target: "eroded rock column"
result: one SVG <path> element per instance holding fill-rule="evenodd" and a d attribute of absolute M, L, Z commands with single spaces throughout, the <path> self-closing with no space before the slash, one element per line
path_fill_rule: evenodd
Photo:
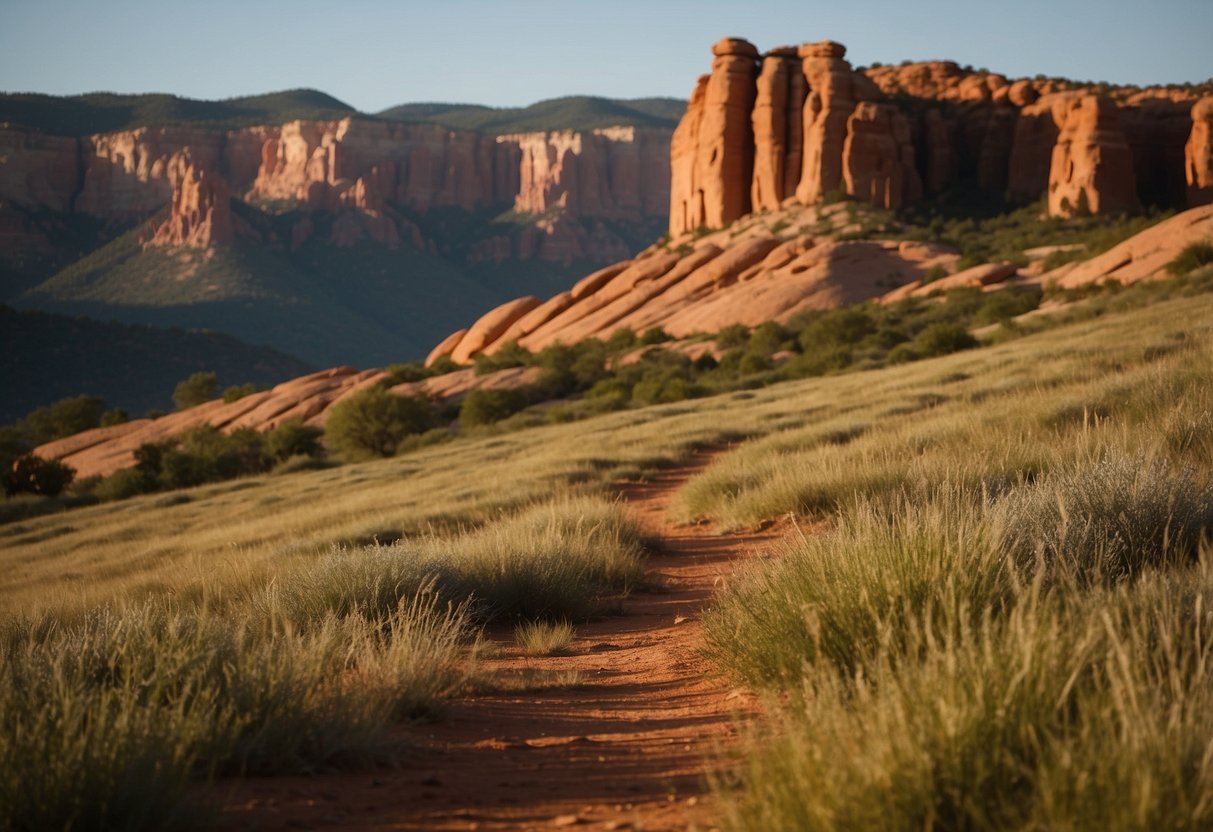
<path fill-rule="evenodd" d="M 757 81 L 756 98 L 752 118 L 755 152 L 751 198 L 752 210 L 777 209 L 785 198 L 794 195 L 801 175 L 803 151 L 803 120 L 802 115 L 807 88 L 795 47 L 779 47 L 768 52 L 764 57 Z"/>

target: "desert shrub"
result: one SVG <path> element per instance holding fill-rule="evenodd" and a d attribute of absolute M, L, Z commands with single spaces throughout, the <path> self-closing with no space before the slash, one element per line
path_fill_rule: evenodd
<path fill-rule="evenodd" d="M 467 676 L 464 643 L 469 635 L 466 612 L 425 592 L 403 597 L 386 612 L 296 619 L 281 601 L 281 583 L 253 594 L 253 604 L 224 614 L 148 604 L 117 611 L 101 610 L 70 626 L 11 626 L 4 640 L 0 676 L 0 759 L 0 812 L 12 829 L 154 829 L 187 827 L 207 820 L 186 805 L 188 780 L 220 773 L 308 772 L 337 765 L 388 760 L 392 754 L 383 737 L 393 724 L 431 710 Z"/>
<path fill-rule="evenodd" d="M 317 427 L 305 425 L 300 420 L 288 420 L 265 434 L 263 438 L 265 455 L 271 460 L 277 462 L 284 461 L 291 457 L 316 457 L 323 454 L 323 447 L 320 440 L 324 433 L 323 429 Z"/>
<path fill-rule="evenodd" d="M 535 364 L 542 369 L 536 387 L 547 398 L 559 398 L 570 394 L 587 390 L 608 373 L 605 368 L 610 349 L 608 345 L 597 339 L 586 339 L 573 346 L 556 343 L 542 350 L 536 357 Z"/>
<path fill-rule="evenodd" d="M 745 345 L 749 338 L 749 332 L 748 328 L 741 324 L 735 324 L 726 327 L 718 332 L 715 338 L 717 347 L 722 350 L 726 350 Z"/>
<path fill-rule="evenodd" d="M 1213 264 L 1213 242 L 1197 242 L 1184 247 L 1174 259 L 1167 264 L 1166 268 L 1169 274 L 1176 276 L 1184 275 L 1206 265 Z"/>
<path fill-rule="evenodd" d="M 972 320 L 977 325 L 1000 323 L 1038 308 L 1040 297 L 1037 293 L 1010 289 L 1006 289 L 990 294 L 974 314 Z"/>
<path fill-rule="evenodd" d="M 518 412 L 527 406 L 527 397 L 520 390 L 506 389 L 478 389 L 469 393 L 462 403 L 459 413 L 460 424 L 467 427 L 473 427 L 492 424 L 502 420 Z"/>
<path fill-rule="evenodd" d="M 99 426 L 106 427 L 126 423 L 129 419 L 129 415 L 125 410 L 119 409 L 113 409 L 103 412 L 99 421 Z"/>
<path fill-rule="evenodd" d="M 242 385 L 235 385 L 227 387 L 222 394 L 222 398 L 225 403 L 232 403 L 252 394 L 256 393 L 259 389 L 256 384 L 250 382 Z"/>
<path fill-rule="evenodd" d="M 849 307 L 823 314 L 811 320 L 801 331 L 798 338 L 802 350 L 806 352 L 829 352 L 841 347 L 854 346 L 876 331 L 876 322 L 871 311 L 863 305 Z"/>
<path fill-rule="evenodd" d="M 1030 486 L 1022 486 L 1006 496 L 1000 505 L 1003 545 L 1022 571 L 1043 570 L 1053 579 L 1059 576 L 1085 583 L 1126 578 L 1141 573 L 1144 569 L 1192 560 L 1204 535 L 1213 528 L 1213 482 L 1198 480 L 1190 469 L 1178 468 L 1162 459 L 1149 459 L 1110 452 L 1096 462 L 1074 464 L 1051 473 Z"/>
<path fill-rule="evenodd" d="M 497 349 L 490 355 L 480 353 L 474 356 L 474 371 L 476 375 L 483 375 L 504 369 L 528 366 L 534 363 L 534 357 L 531 352 L 520 346 L 516 340 L 510 340 Z"/>
<path fill-rule="evenodd" d="M 184 410 L 204 403 L 217 397 L 218 390 L 216 373 L 201 371 L 193 374 L 176 385 L 172 397 L 177 410 Z"/>
<path fill-rule="evenodd" d="M 151 492 L 157 488 L 156 479 L 137 467 L 117 471 L 101 480 L 93 489 L 92 493 L 101 500 L 120 500 Z"/>
<path fill-rule="evenodd" d="M 926 271 L 921 278 L 922 284 L 927 284 L 948 276 L 948 271 L 946 267 L 937 264 Z"/>
<path fill-rule="evenodd" d="M 914 345 L 919 355 L 926 357 L 944 355 L 978 346 L 979 343 L 962 324 L 941 323 L 930 326 L 915 338 Z"/>
<path fill-rule="evenodd" d="M 19 457 L 8 469 L 0 471 L 0 482 L 3 486 L 6 496 L 11 497 L 17 494 L 24 493 L 48 497 L 58 496 L 73 480 L 76 473 L 74 469 L 58 460 L 52 459 L 48 460 L 32 454 Z"/>
<path fill-rule="evenodd" d="M 637 339 L 634 331 L 626 327 L 620 327 L 611 333 L 606 342 L 606 348 L 608 353 L 612 355 L 618 355 L 628 351 L 636 345 Z"/>
<path fill-rule="evenodd" d="M 518 624 L 514 631 L 515 640 L 524 653 L 533 656 L 547 656 L 560 654 L 565 651 L 575 638 L 576 632 L 572 624 L 568 622 L 529 621 Z"/>
<path fill-rule="evenodd" d="M 662 327 L 653 327 L 644 331 L 638 338 L 638 344 L 643 345 L 653 345 L 667 342 L 673 339 Z"/>
<path fill-rule="evenodd" d="M 576 498 L 535 506 L 486 526 L 447 537 L 427 536 L 389 545 L 333 551 L 314 568 L 284 587 L 279 601 L 295 621 L 360 609 L 368 614 L 395 607 L 399 599 L 425 586 L 453 604 L 473 599 L 472 612 L 479 621 L 577 620 L 601 613 L 637 584 L 643 573 L 640 529 L 616 503 L 592 498 Z"/>
<path fill-rule="evenodd" d="M 431 427 L 433 417 L 431 404 L 423 398 L 392 395 L 382 388 L 377 386 L 364 389 L 337 403 L 330 409 L 325 426 L 326 443 L 354 457 L 378 456 L 385 457 L 394 454 L 399 444 L 406 436 L 423 432 Z"/>
<path fill-rule="evenodd" d="M 105 406 L 104 400 L 98 396 L 83 395 L 61 400 L 52 405 L 35 409 L 14 426 L 15 431 L 30 447 L 39 445 L 72 435 L 100 425 Z"/>
<path fill-rule="evenodd" d="M 429 368 L 418 362 L 393 363 L 384 369 L 387 376 L 384 383 L 386 387 L 390 387 L 405 383 L 414 383 L 430 377 L 436 374 Z"/>

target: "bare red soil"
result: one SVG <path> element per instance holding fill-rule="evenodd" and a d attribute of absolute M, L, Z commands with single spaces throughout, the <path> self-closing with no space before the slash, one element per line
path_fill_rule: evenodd
<path fill-rule="evenodd" d="M 672 494 L 711 457 L 703 453 L 683 467 L 662 471 L 646 482 L 620 486 L 624 499 L 657 545 L 648 568 L 659 588 L 631 595 L 622 614 L 577 627 L 577 638 L 565 655 L 539 658 L 523 656 L 508 632 L 490 634 L 501 653 L 487 662 L 486 672 L 503 682 L 496 691 L 474 694 L 453 703 L 440 722 L 403 729 L 405 741 L 421 746 L 396 768 L 361 773 L 228 781 L 218 784 L 224 826 L 233 829 L 280 830 L 302 829 L 483 830 L 559 828 L 673 830 L 713 828 L 715 814 L 706 779 L 736 735 L 738 723 L 754 713 L 753 699 L 718 675 L 704 656 L 700 614 L 722 576 L 773 535 L 716 535 L 701 527 L 673 527 L 664 516 Z M 576 671 L 581 679 L 574 686 L 551 686 L 560 674 Z"/>

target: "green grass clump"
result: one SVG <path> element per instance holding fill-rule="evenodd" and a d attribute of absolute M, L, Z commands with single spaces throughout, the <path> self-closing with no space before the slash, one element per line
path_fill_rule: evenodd
<path fill-rule="evenodd" d="M 311 572 L 304 573 L 283 590 L 283 600 L 301 618 L 360 609 L 381 610 L 395 604 L 395 599 L 428 586 L 452 601 L 471 599 L 472 609 L 480 620 L 578 619 L 599 613 L 637 584 L 643 574 L 640 530 L 617 503 L 586 497 L 532 507 L 488 525 L 449 537 L 426 536 L 386 546 L 376 545 L 333 551 Z"/>
<path fill-rule="evenodd" d="M 557 622 L 531 621 L 517 625 L 514 632 L 515 640 L 525 653 L 532 656 L 549 656 L 563 653 L 575 639 L 576 631 L 572 624 L 564 621 Z"/>
<path fill-rule="evenodd" d="M 71 625 L 42 622 L 9 625 L 4 635 L 4 663 L 0 671 L 0 816 L 17 829 L 74 828 L 158 829 L 198 820 L 186 802 L 188 781 L 224 773 L 307 772 L 334 765 L 360 764 L 387 759 L 393 754 L 384 733 L 394 723 L 429 711 L 466 677 L 467 610 L 443 605 L 432 593 L 405 597 L 387 614 L 328 615 L 308 620 L 295 619 L 277 600 L 278 587 L 269 586 L 260 605 L 222 611 L 192 610 L 150 603 L 121 610 L 100 610 Z"/>
<path fill-rule="evenodd" d="M 1213 242 L 1198 242 L 1186 246 L 1166 267 L 1169 274 L 1177 276 L 1187 274 L 1197 269 L 1213 263 Z"/>
<path fill-rule="evenodd" d="M 742 764 L 739 786 L 723 791 L 728 829 L 812 830 L 817 829 L 1197 829 L 1213 823 L 1210 738 L 1213 734 L 1213 677 L 1208 633 L 1213 585 L 1206 567 L 1164 576 L 1061 605 L 1020 595 L 1015 608 L 998 620 L 980 619 L 973 625 L 945 618 L 943 630 L 925 627 L 911 634 L 914 658 L 906 661 L 902 650 L 886 650 L 858 676 L 848 679 L 832 674 L 807 676 L 795 704 L 781 711 Z"/>
<path fill-rule="evenodd" d="M 867 504 L 842 513 L 834 530 L 801 541 L 771 563 L 761 564 L 740 579 L 705 621 L 711 652 L 724 666 L 756 684 L 792 694 L 767 733 L 755 738 L 735 789 L 724 789 L 733 828 L 808 829 L 863 828 L 1023 829 L 1200 828 L 1213 821 L 1213 663 L 1208 628 L 1213 622 L 1213 576 L 1208 563 L 1207 533 L 1213 528 L 1213 484 L 1158 461 L 1112 455 L 1018 486 L 1002 496 L 944 488 L 925 503 L 907 501 L 889 512 Z"/>

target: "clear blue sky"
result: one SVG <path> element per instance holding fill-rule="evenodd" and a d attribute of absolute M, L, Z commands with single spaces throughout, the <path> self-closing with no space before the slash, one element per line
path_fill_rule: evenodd
<path fill-rule="evenodd" d="M 709 69 L 709 44 L 726 35 L 747 37 L 760 48 L 829 38 L 846 43 L 853 64 L 944 58 L 1017 76 L 1044 74 L 1139 84 L 1204 80 L 1213 75 L 1213 0 L 833 0 L 775 0 L 771 2 L 664 2 L 660 0 L 496 0 L 293 0 L 284 3 L 265 0 L 0 0 L 0 90 L 72 94 L 90 91 L 161 92 L 211 99 L 300 87 L 317 87 L 368 113 L 407 101 L 453 101 L 512 106 L 572 93 L 617 97 L 688 96 L 697 75 Z"/>

